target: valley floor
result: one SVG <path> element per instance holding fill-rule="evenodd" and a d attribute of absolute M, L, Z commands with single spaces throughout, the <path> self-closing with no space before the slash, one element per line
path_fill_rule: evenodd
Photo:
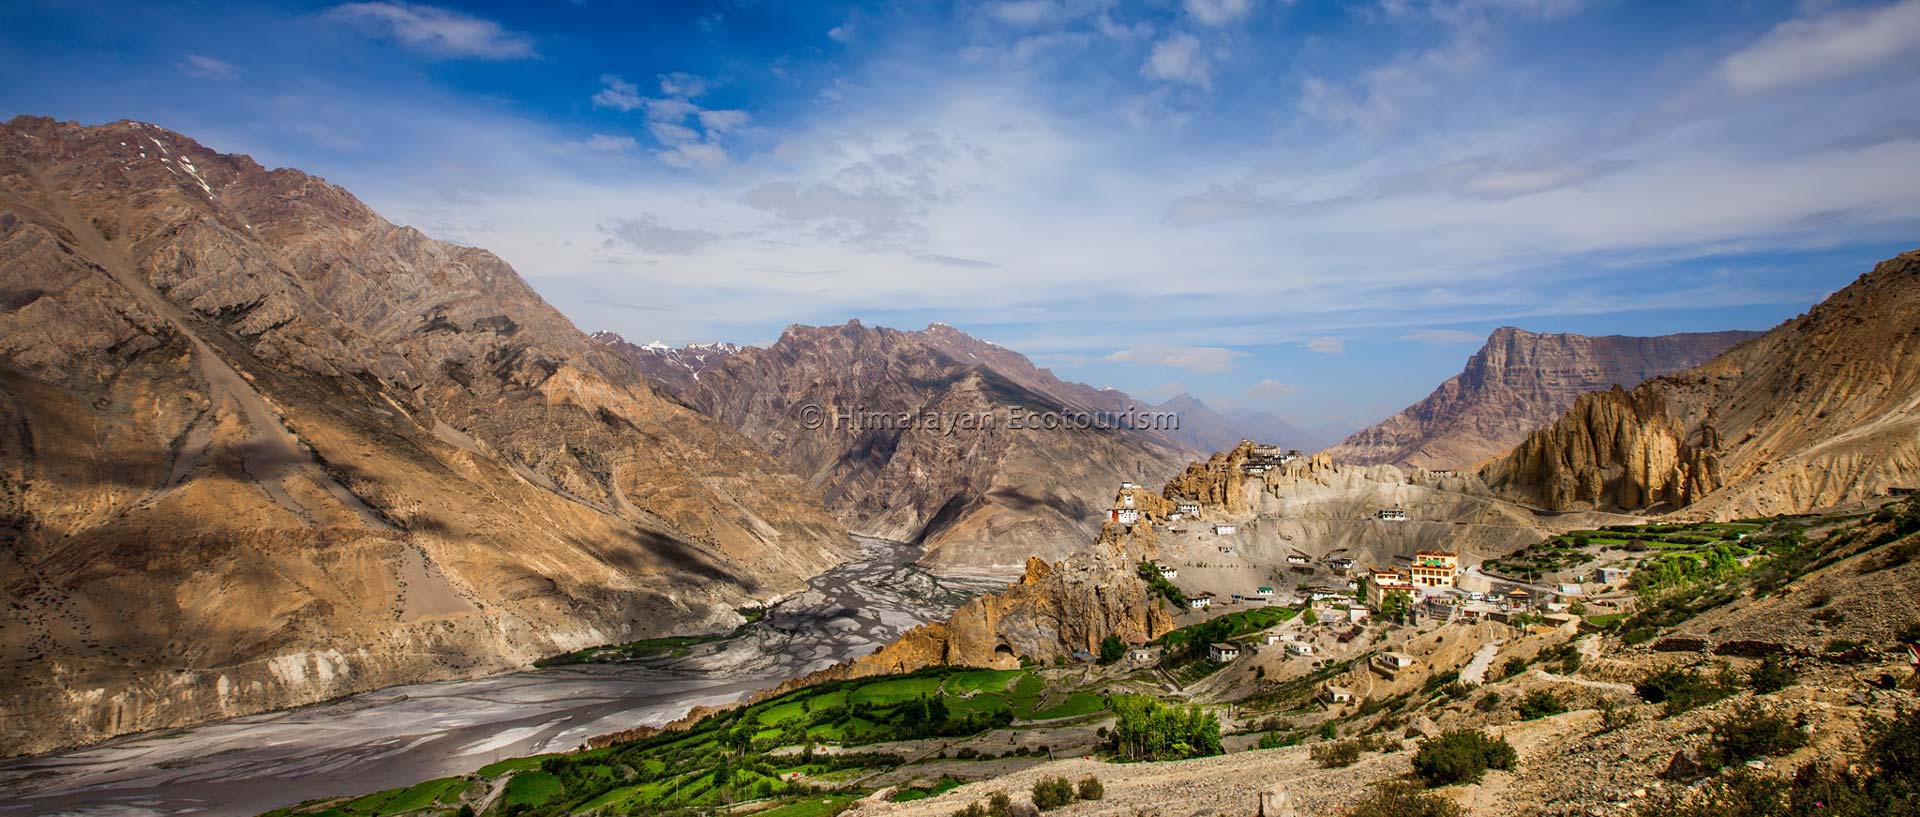
<path fill-rule="evenodd" d="M 774 684 L 871 651 L 924 621 L 945 616 L 965 598 L 998 585 L 931 575 L 914 564 L 919 549 L 885 540 L 863 539 L 859 557 L 821 576 L 738 637 L 707 645 L 677 659 L 640 665 L 591 665 L 524 672 L 483 679 L 396 687 L 306 708 L 250 716 L 188 729 L 142 734 L 81 750 L 0 764 L 0 816 L 249 815 L 322 795 L 372 791 L 450 774 L 467 773 L 496 760 L 578 747 L 590 736 L 674 720 L 696 705 L 727 703 Z"/>

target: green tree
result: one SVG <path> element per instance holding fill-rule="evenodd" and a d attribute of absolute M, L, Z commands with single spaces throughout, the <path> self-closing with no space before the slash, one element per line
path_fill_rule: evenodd
<path fill-rule="evenodd" d="M 1112 664 L 1120 660 L 1125 655 L 1126 647 L 1121 638 L 1114 634 L 1109 634 L 1102 639 L 1099 645 L 1099 664 Z"/>
<path fill-rule="evenodd" d="M 1412 609 L 1412 597 L 1407 591 L 1398 589 L 1388 590 L 1382 597 L 1381 606 L 1381 614 L 1397 623 L 1404 623 Z"/>

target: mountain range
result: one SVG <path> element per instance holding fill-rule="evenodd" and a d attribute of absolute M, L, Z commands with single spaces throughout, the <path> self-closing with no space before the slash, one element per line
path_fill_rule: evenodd
<path fill-rule="evenodd" d="M 630 366 L 576 329 L 497 257 L 390 224 L 344 190 L 298 170 L 267 170 L 245 156 L 221 155 L 179 134 L 130 120 L 92 127 L 22 116 L 0 126 L 0 538 L 0 753 L 39 751 L 131 732 L 312 702 L 393 684 L 497 671 L 578 647 L 740 622 L 734 608 L 778 597 L 855 551 L 813 486 L 765 462 L 754 441 L 660 394 Z"/>
<path fill-rule="evenodd" d="M 792 326 L 767 348 L 737 347 L 723 358 L 699 355 L 700 346 L 677 349 L 633 345 L 607 333 L 601 340 L 684 402 L 744 433 L 820 490 L 841 521 L 854 532 L 926 545 L 928 564 L 954 569 L 1017 571 L 1035 554 L 1056 559 L 1082 546 L 1097 530 L 1121 481 L 1163 481 L 1198 453 L 1183 440 L 1163 429 L 1125 427 L 1126 412 L 1152 410 L 1122 392 L 1063 381 L 1018 353 L 939 323 L 914 332 L 851 323 L 838 326 Z M 1048 416 L 1097 419 L 1086 427 L 1014 428 Z M 940 423 L 958 417 L 992 418 L 973 427 Z"/>

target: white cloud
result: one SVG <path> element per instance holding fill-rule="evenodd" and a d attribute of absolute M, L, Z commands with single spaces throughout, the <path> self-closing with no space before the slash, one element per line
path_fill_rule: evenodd
<path fill-rule="evenodd" d="M 712 132 L 725 132 L 737 129 L 745 125 L 749 119 L 749 115 L 745 111 L 735 110 L 702 110 L 697 115 L 703 127 Z"/>
<path fill-rule="evenodd" d="M 192 77 L 204 79 L 227 80 L 237 79 L 241 72 L 237 67 L 215 58 L 197 54 L 189 54 L 179 64 L 180 70 Z"/>
<path fill-rule="evenodd" d="M 598 226 L 599 231 L 607 236 L 607 246 L 624 245 L 654 254 L 690 254 L 720 239 L 718 234 L 706 230 L 670 228 L 659 224 L 651 214 L 644 214 L 638 218 L 604 223 Z"/>
<path fill-rule="evenodd" d="M 1297 385 L 1283 382 L 1272 378 L 1266 378 L 1258 381 L 1246 388 L 1241 394 L 1241 399 L 1255 401 L 1277 401 L 1297 394 L 1300 390 Z"/>
<path fill-rule="evenodd" d="M 1402 335 L 1400 339 L 1435 345 L 1448 345 L 1482 343 L 1485 339 L 1484 335 L 1460 330 L 1444 329 L 1419 329 Z"/>
<path fill-rule="evenodd" d="M 1001 22 L 1013 25 L 1032 26 L 1047 22 L 1056 18 L 1061 12 L 1059 5 L 1048 0 L 1008 0 L 991 4 L 985 8 L 988 15 Z"/>
<path fill-rule="evenodd" d="M 663 148 L 654 154 L 664 164 L 685 169 L 712 168 L 728 163 L 731 157 L 721 142 L 722 135 L 743 128 L 751 116 L 745 111 L 705 109 L 690 99 L 707 93 L 710 86 L 705 78 L 682 72 L 674 72 L 658 76 L 663 97 L 641 97 L 637 85 L 612 74 L 601 75 L 602 89 L 591 98 L 595 106 L 614 108 L 624 112 L 643 110 L 647 120 L 648 131 Z"/>
<path fill-rule="evenodd" d="M 1201 42 L 1193 35 L 1182 32 L 1173 34 L 1155 44 L 1141 70 L 1142 75 L 1151 78 L 1208 87 L 1210 83 L 1209 68 L 1206 57 L 1201 53 Z"/>
<path fill-rule="evenodd" d="M 656 152 L 656 156 L 663 162 L 671 166 L 683 168 L 711 168 L 726 164 L 729 158 L 724 149 L 711 143 L 687 143 Z"/>
<path fill-rule="evenodd" d="M 836 42 L 843 44 L 851 43 L 854 37 L 854 29 L 852 23 L 848 22 L 830 29 L 827 33 L 828 38 Z"/>
<path fill-rule="evenodd" d="M 1741 93 L 1754 93 L 1819 82 L 1865 71 L 1900 57 L 1913 60 L 1920 37 L 1920 0 L 1904 0 L 1874 9 L 1841 8 L 1781 23 L 1751 46 L 1727 56 L 1720 66 L 1720 75 L 1731 88 Z"/>
<path fill-rule="evenodd" d="M 633 150 L 638 147 L 638 142 L 631 136 L 594 133 L 581 145 L 589 150 L 601 152 L 615 153 Z"/>
<path fill-rule="evenodd" d="M 704 78 L 684 72 L 673 72 L 659 76 L 661 92 L 667 96 L 689 98 L 701 96 L 707 92 L 709 86 Z"/>
<path fill-rule="evenodd" d="M 1245 17 L 1251 9 L 1254 0 L 1185 0 L 1184 6 L 1187 13 L 1200 23 L 1207 26 L 1220 26 L 1235 22 Z"/>
<path fill-rule="evenodd" d="M 336 6 L 327 12 L 328 19 L 396 40 L 406 47 L 434 56 L 449 58 L 520 59 L 536 56 L 531 40 L 523 34 L 506 30 L 496 22 L 433 6 L 393 2 L 359 2 Z"/>
<path fill-rule="evenodd" d="M 623 111 L 631 111 L 644 105 L 646 100 L 638 94 L 638 87 L 613 74 L 605 74 L 600 77 L 603 88 L 592 97 L 592 101 L 596 107 L 608 107 Z"/>
<path fill-rule="evenodd" d="M 1311 351 L 1323 354 L 1342 354 L 1345 350 L 1345 343 L 1341 339 L 1330 336 L 1320 336 L 1307 341 L 1305 345 Z"/>
<path fill-rule="evenodd" d="M 1104 360 L 1112 362 L 1124 362 L 1185 369 L 1197 373 L 1218 373 L 1233 369 L 1237 360 L 1246 357 L 1247 353 L 1216 347 L 1183 346 L 1160 344 L 1143 344 L 1111 353 Z"/>

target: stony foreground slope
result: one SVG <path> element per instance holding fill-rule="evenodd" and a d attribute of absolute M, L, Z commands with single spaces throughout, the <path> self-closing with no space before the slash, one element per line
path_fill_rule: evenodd
<path fill-rule="evenodd" d="M 720 362 L 698 364 L 698 377 L 672 360 L 691 360 L 687 349 L 670 358 L 627 343 L 611 345 L 653 369 L 666 368 L 660 379 L 681 400 L 740 430 L 818 487 L 845 526 L 861 534 L 925 544 L 930 565 L 1015 572 L 1033 555 L 1055 560 L 1082 547 L 1096 532 L 1120 481 L 1157 482 L 1180 468 L 1191 453 L 1162 432 L 1116 427 L 1014 428 L 1015 416 L 1100 412 L 1121 415 L 1138 405 L 1124 394 L 1060 380 L 1017 353 L 938 323 L 918 332 L 864 326 L 855 321 L 837 327 L 791 326 L 771 347 L 738 349 Z M 963 417 L 992 419 L 973 427 L 954 422 Z"/>
<path fill-rule="evenodd" d="M 1861 501 L 1920 482 L 1920 253 L 1907 253 L 1883 263 L 1809 311 L 1703 365 L 1639 385 L 1582 396 L 1568 413 L 1483 469 L 1482 474 L 1494 487 L 1549 508 L 1679 509 L 1726 518 L 1799 512 Z"/>
<path fill-rule="evenodd" d="M 136 731 L 304 703 L 391 684 L 497 670 L 575 647 L 737 621 L 733 607 L 791 589 L 853 549 L 806 483 L 771 467 L 746 438 L 660 395 L 545 303 L 499 258 L 388 223 L 343 190 L 295 170 L 269 170 L 152 126 L 127 121 L 92 128 L 23 116 L 0 127 L 0 680 L 0 754 L 39 751 Z"/>
<path fill-rule="evenodd" d="M 1736 344 L 1760 333 L 1739 331 L 1679 334 L 1655 337 L 1595 336 L 1535 333 L 1503 326 L 1469 359 L 1463 372 L 1440 385 L 1432 394 L 1390 418 L 1357 433 L 1327 451 L 1339 462 L 1360 464 L 1402 464 L 1433 469 L 1463 469 L 1509 450 L 1534 430 L 1552 422 L 1569 409 L 1580 395 L 1619 386 L 1630 388 L 1650 378 L 1700 365 Z"/>

